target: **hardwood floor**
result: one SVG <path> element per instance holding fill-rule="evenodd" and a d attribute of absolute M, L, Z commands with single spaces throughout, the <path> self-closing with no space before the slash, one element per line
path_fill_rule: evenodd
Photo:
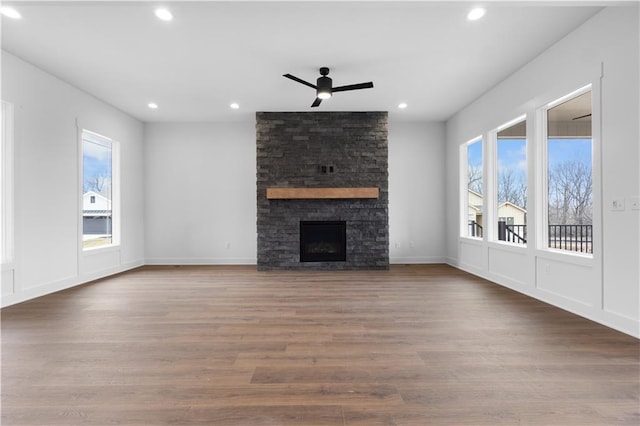
<path fill-rule="evenodd" d="M 417 266 L 394 266 L 387 272 L 256 272 L 254 267 L 146 267 L 2 310 L 2 425 L 418 425 L 636 425 L 640 424 L 639 340 L 444 265 Z"/>

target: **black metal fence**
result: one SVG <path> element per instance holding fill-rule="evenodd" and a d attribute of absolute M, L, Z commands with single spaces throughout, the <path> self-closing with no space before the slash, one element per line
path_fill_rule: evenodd
<path fill-rule="evenodd" d="M 548 234 L 548 247 L 552 248 L 584 253 L 593 253 L 593 229 L 592 225 L 549 225 Z M 527 225 L 511 225 L 499 220 L 498 225 L 498 240 L 503 241 L 520 244 L 527 244 Z M 470 221 L 470 235 L 481 237 L 482 227 L 480 227 L 480 234 L 473 234 L 474 229 L 478 226 L 475 222 Z"/>
<path fill-rule="evenodd" d="M 503 221 L 498 221 L 498 240 L 516 243 L 526 244 L 526 225 L 513 225 L 507 224 Z"/>
<path fill-rule="evenodd" d="M 548 239 L 550 248 L 554 248 L 584 253 L 593 253 L 593 232 L 592 225 L 549 225 Z"/>
<path fill-rule="evenodd" d="M 483 229 L 482 225 L 481 225 L 475 221 L 471 220 L 468 224 L 469 224 L 469 236 L 482 238 L 483 236 Z"/>

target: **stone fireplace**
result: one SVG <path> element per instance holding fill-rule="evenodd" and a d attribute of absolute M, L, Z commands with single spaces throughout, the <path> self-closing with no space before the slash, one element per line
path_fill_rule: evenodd
<path fill-rule="evenodd" d="M 388 210 L 388 152 L 386 112 L 258 112 L 256 116 L 257 156 L 257 192 L 258 270 L 298 269 L 331 270 L 342 269 L 389 269 Z"/>

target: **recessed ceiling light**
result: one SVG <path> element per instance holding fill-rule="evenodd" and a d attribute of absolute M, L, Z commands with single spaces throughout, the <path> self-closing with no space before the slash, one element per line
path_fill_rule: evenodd
<path fill-rule="evenodd" d="M 155 10 L 155 15 L 160 19 L 164 21 L 171 21 L 173 18 L 173 16 L 169 10 L 163 8 L 159 8 Z"/>
<path fill-rule="evenodd" d="M 235 109 L 239 109 L 240 105 L 239 107 L 239 104 L 234 102 L 235 103 L 231 103 L 230 106 L 230 108 Z"/>
<path fill-rule="evenodd" d="M 398 106 L 398 108 L 403 109 L 407 108 L 408 104 L 407 106 L 407 103 L 403 103 L 405 102 L 401 103 Z"/>
<path fill-rule="evenodd" d="M 151 103 L 148 103 L 148 107 L 151 109 L 157 109 L 158 107 L 159 106 L 155 103 L 153 102 L 149 102 Z"/>
<path fill-rule="evenodd" d="M 4 6 L 0 8 L 0 13 L 5 16 L 14 19 L 21 19 L 22 17 L 20 13 L 16 10 L 13 8 L 6 6 Z"/>
<path fill-rule="evenodd" d="M 477 20 L 481 18 L 485 15 L 486 11 L 484 8 L 475 8 L 471 10 L 467 16 L 467 19 L 473 21 Z"/>

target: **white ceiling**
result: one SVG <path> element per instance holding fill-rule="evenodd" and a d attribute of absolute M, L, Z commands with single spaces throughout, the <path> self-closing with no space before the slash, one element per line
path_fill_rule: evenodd
<path fill-rule="evenodd" d="M 525 64 L 600 10 L 597 2 L 488 2 L 485 18 L 474 22 L 465 19 L 472 3 L 420 1 L 404 2 L 279 2 L 163 2 L 175 16 L 172 22 L 159 21 L 153 13 L 158 2 L 2 2 L 14 6 L 24 16 L 21 20 L 2 19 L 2 48 L 111 104 L 142 121 L 222 121 L 252 119 L 255 111 L 297 111 L 388 110 L 396 120 L 443 121 Z M 375 88 L 337 93 L 318 108 L 310 108 L 315 91 L 281 76 L 287 72 L 315 84 L 319 66 L 330 66 L 334 86 L 373 81 Z M 160 106 L 156 111 L 146 107 L 151 100 Z M 237 111 L 229 108 L 231 101 L 241 104 Z M 401 101 L 409 105 L 404 111 L 396 107 Z"/>

